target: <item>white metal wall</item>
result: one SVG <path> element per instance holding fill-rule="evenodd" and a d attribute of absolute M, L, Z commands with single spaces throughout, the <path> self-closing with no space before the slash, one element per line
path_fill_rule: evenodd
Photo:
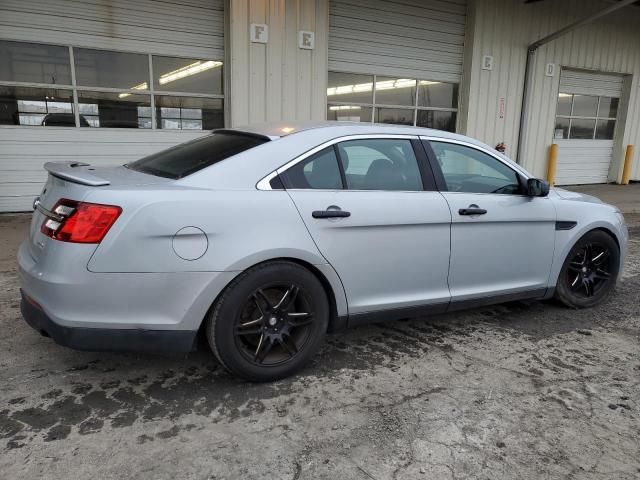
<path fill-rule="evenodd" d="M 231 71 L 230 85 L 231 121 L 233 126 L 259 122 L 282 120 L 324 120 L 326 107 L 327 65 L 328 0 L 232 0 L 230 4 L 230 43 L 228 52 Z M 249 37 L 249 29 L 251 23 L 268 24 L 268 43 L 251 43 Z M 315 31 L 315 48 L 311 50 L 298 48 L 298 30 Z"/>
<path fill-rule="evenodd" d="M 578 19 L 608 6 L 610 2 L 599 0 L 574 0 L 525 3 L 511 0 L 475 0 L 471 6 L 470 17 L 471 59 L 465 70 L 466 85 L 463 100 L 465 132 L 492 145 L 505 141 L 508 155 L 515 156 L 521 107 L 527 45 Z M 537 53 L 535 64 L 529 138 L 522 164 L 536 175 L 544 178 L 546 171 L 548 146 L 553 142 L 553 132 L 561 66 L 616 73 L 627 74 L 617 133 L 609 179 L 620 179 L 625 145 L 630 144 L 640 145 L 640 28 L 640 7 L 630 6 L 621 11 L 578 29 L 540 48 Z M 494 56 L 493 70 L 482 70 L 481 65 L 484 54 Z M 639 148 L 636 148 L 635 161 L 632 178 L 640 180 Z M 545 67 L 549 63 L 556 65 L 554 77 L 545 76 Z"/>
<path fill-rule="evenodd" d="M 466 10 L 466 0 L 370 0 L 366 2 L 355 0 L 331 0 L 329 8 L 330 25 L 329 32 L 329 70 L 357 73 L 397 76 L 460 83 L 462 71 Z"/>
<path fill-rule="evenodd" d="M 123 0 L 2 0 L 0 4 L 0 38 L 7 39 L 170 55 L 189 56 L 201 58 L 224 59 L 224 0 L 182 0 L 174 2 L 154 0 L 138 0 L 134 2 Z M 144 130 L 56 127 L 22 127 L 0 126 L 0 212 L 30 210 L 33 198 L 40 192 L 45 176 L 42 166 L 47 161 L 77 160 L 97 165 L 118 165 L 207 133 L 199 131 Z"/>

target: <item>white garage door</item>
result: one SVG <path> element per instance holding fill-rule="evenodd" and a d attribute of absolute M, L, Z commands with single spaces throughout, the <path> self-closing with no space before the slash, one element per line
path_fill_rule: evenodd
<path fill-rule="evenodd" d="M 46 176 L 42 166 L 47 161 L 81 161 L 101 166 L 118 165 L 201 135 L 206 131 L 224 125 L 223 65 L 224 51 L 224 0 L 139 0 L 132 2 L 121 0 L 29 0 L 3 0 L 0 4 L 0 189 L 0 212 L 30 210 L 33 199 L 40 192 Z"/>
<path fill-rule="evenodd" d="M 328 56 L 329 74 L 327 119 L 334 120 L 370 121 L 425 126 L 455 131 L 458 102 L 458 86 L 461 81 L 466 17 L 466 0 L 372 0 L 365 2 L 354 0 L 331 0 L 329 7 L 330 23 Z"/>
<path fill-rule="evenodd" d="M 623 76 L 592 72 L 563 69 L 561 73 L 554 137 L 554 142 L 558 144 L 558 158 L 556 184 L 565 185 L 607 183 L 609 174 L 609 169 L 612 159 L 617 116 L 623 83 Z"/>

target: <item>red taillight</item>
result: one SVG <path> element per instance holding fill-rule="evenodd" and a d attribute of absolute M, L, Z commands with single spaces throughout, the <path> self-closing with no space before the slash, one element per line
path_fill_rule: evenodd
<path fill-rule="evenodd" d="M 80 202 L 64 199 L 57 202 L 52 211 L 60 219 L 47 218 L 42 225 L 41 232 L 54 239 L 67 242 L 78 243 L 100 243 L 123 210 L 117 206 Z"/>

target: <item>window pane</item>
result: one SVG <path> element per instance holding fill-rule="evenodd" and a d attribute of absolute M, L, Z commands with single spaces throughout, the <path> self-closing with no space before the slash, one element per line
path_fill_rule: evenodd
<path fill-rule="evenodd" d="M 460 145 L 434 141 L 430 142 L 442 171 L 449 191 L 475 193 L 518 194 L 521 190 L 516 172 L 506 165 L 490 155 L 475 149 Z"/>
<path fill-rule="evenodd" d="M 346 105 L 328 105 L 327 118 L 329 120 L 363 122 L 372 122 L 371 111 L 372 111 L 371 107 L 365 107 Z"/>
<path fill-rule="evenodd" d="M 145 90 L 149 88 L 148 56 L 141 54 L 74 48 L 74 59 L 76 67 L 76 81 L 78 86 L 93 86 L 111 88 Z"/>
<path fill-rule="evenodd" d="M 38 125 L 75 126 L 75 118 L 73 114 L 72 90 L 47 89 L 20 87 L 0 86 L 0 125 Z"/>
<path fill-rule="evenodd" d="M 80 119 L 81 126 L 86 127 L 123 128 L 151 128 L 150 107 L 150 96 L 124 93 L 89 92 L 83 91 L 78 91 Z"/>
<path fill-rule="evenodd" d="M 0 41 L 0 80 L 65 85 L 71 85 L 70 63 L 68 47 L 5 41 Z"/>
<path fill-rule="evenodd" d="M 554 132 L 554 139 L 567 139 L 569 135 L 569 118 L 557 117 Z"/>
<path fill-rule="evenodd" d="M 415 191 L 422 190 L 422 182 L 417 161 L 410 141 L 402 139 L 395 140 L 387 139 L 366 139 L 341 142 L 338 146 L 340 157 L 345 173 L 348 189 L 357 190 L 376 190 Z"/>
<path fill-rule="evenodd" d="M 153 175 L 176 179 L 181 178 L 233 156 L 269 141 L 259 137 L 238 133 L 224 133 L 220 132 L 208 135 L 173 147 L 151 155 L 127 165 L 128 168 Z"/>
<path fill-rule="evenodd" d="M 375 110 L 375 122 L 378 123 L 396 124 L 405 125 L 414 125 L 414 110 L 412 109 L 377 108 Z"/>
<path fill-rule="evenodd" d="M 557 110 L 557 115 L 570 116 L 571 114 L 571 110 L 573 95 L 565 93 L 559 93 L 558 97 Z"/>
<path fill-rule="evenodd" d="M 418 110 L 417 117 L 417 126 L 437 129 L 451 132 L 455 132 L 456 128 L 456 122 L 457 114 L 456 112 L 436 111 Z"/>
<path fill-rule="evenodd" d="M 458 85 L 448 83 L 420 80 L 422 81 L 418 81 L 418 106 L 426 107 L 447 108 L 457 108 L 458 104 Z"/>
<path fill-rule="evenodd" d="M 598 120 L 597 124 L 596 131 L 595 139 L 600 140 L 609 140 L 613 139 L 614 135 L 615 125 L 615 120 Z"/>
<path fill-rule="evenodd" d="M 619 100 L 620 99 L 608 97 L 600 97 L 600 103 L 598 115 L 599 117 L 603 117 L 616 118 L 617 116 L 617 112 Z"/>
<path fill-rule="evenodd" d="M 594 119 L 571 119 L 571 125 L 569 137 L 571 139 L 593 139 L 596 120 Z"/>
<path fill-rule="evenodd" d="M 576 116 L 595 117 L 597 113 L 598 97 L 594 96 L 581 95 L 575 94 L 573 97 L 573 111 L 572 115 Z"/>
<path fill-rule="evenodd" d="M 373 75 L 364 75 L 333 72 L 329 72 L 328 77 L 327 100 L 330 101 L 349 103 L 367 103 L 371 104 L 373 101 Z"/>
<path fill-rule="evenodd" d="M 320 189 L 333 190 L 342 189 L 342 181 L 337 158 L 335 154 L 333 146 L 326 148 L 302 161 L 293 166 L 284 173 L 283 179 L 287 188 L 302 189 Z"/>
<path fill-rule="evenodd" d="M 400 79 L 387 77 L 377 76 L 375 86 L 375 103 L 379 105 L 388 105 L 411 106 L 415 106 L 416 83 L 416 79 Z"/>
<path fill-rule="evenodd" d="M 157 128 L 168 129 L 209 130 L 224 127 L 224 120 L 223 99 L 218 99 L 190 97 L 155 96 Z"/>
<path fill-rule="evenodd" d="M 154 86 L 155 91 L 166 91 L 211 94 L 223 94 L 223 62 L 210 60 L 167 57 L 153 56 Z"/>

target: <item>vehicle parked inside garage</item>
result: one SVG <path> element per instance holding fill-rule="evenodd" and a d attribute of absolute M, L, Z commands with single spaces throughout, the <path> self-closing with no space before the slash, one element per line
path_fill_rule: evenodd
<path fill-rule="evenodd" d="M 498 152 L 470 138 L 446 132 L 413 127 L 332 122 L 326 123 L 273 124 L 220 131 L 120 167 L 98 168 L 76 163 L 48 163 L 49 179 L 35 206 L 30 235 L 19 250 L 23 316 L 32 327 L 63 345 L 90 350 L 192 351 L 199 332 L 205 335 L 215 355 L 229 371 L 250 380 L 263 381 L 285 377 L 300 369 L 316 353 L 326 332 L 383 319 L 425 315 L 510 300 L 556 298 L 571 308 L 591 307 L 603 301 L 614 288 L 626 251 L 627 231 L 620 211 L 591 197 L 549 187 Z"/>

